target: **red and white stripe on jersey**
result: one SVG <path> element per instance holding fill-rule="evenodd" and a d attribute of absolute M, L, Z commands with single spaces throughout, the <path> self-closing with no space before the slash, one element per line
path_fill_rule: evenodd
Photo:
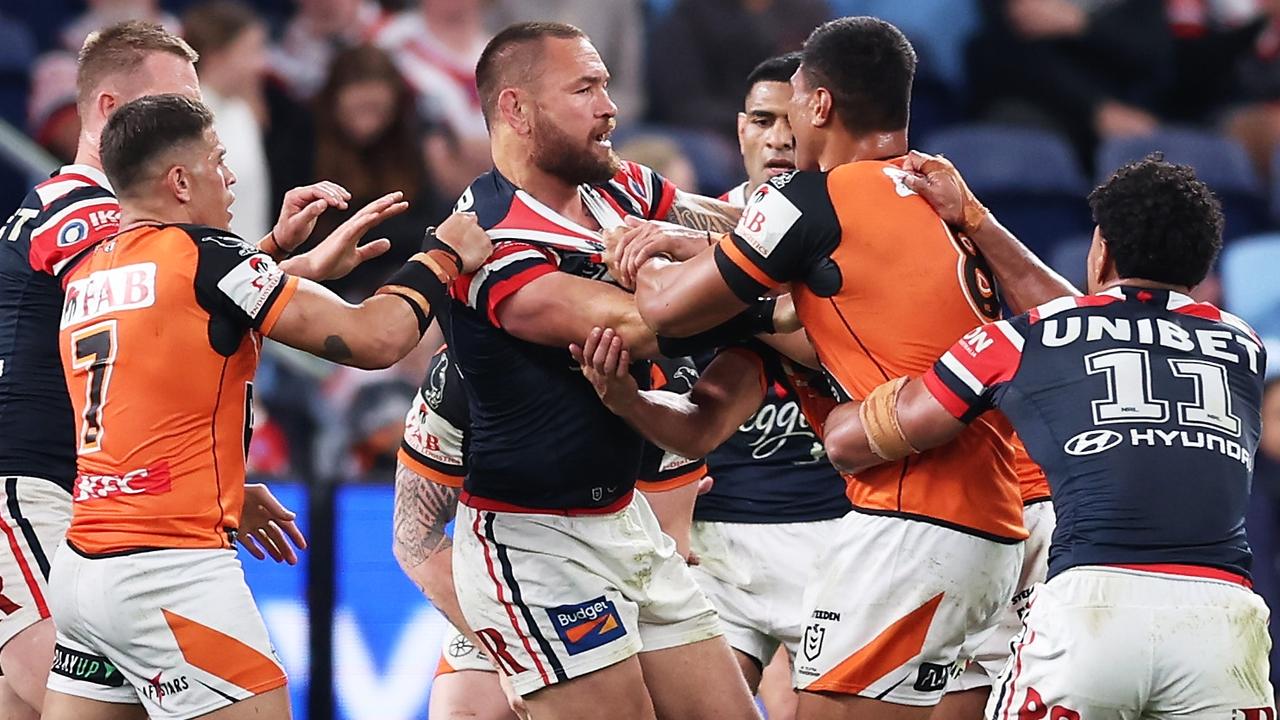
<path fill-rule="evenodd" d="M 990 391 L 1000 384 L 1009 381 L 1019 369 L 1025 339 L 1008 321 L 1001 320 L 975 328 L 954 344 L 922 378 L 929 391 L 952 415 L 968 423 L 991 407 Z"/>
<path fill-rule="evenodd" d="M 749 199 L 746 191 L 749 181 L 744 182 L 732 188 L 723 194 L 717 199 L 736 206 L 744 207 Z"/>
<path fill-rule="evenodd" d="M 620 170 L 605 186 L 610 200 L 625 214 L 635 215 L 647 219 L 665 219 L 674 201 L 677 189 L 675 185 L 659 174 L 646 166 L 629 161 L 623 161 Z"/>
<path fill-rule="evenodd" d="M 496 311 L 501 302 L 522 287 L 542 276 L 558 270 L 558 259 L 552 251 L 524 242 L 503 242 L 498 244 L 492 254 L 481 267 L 471 274 L 461 276 L 452 284 L 452 294 L 455 299 L 464 303 L 470 308 L 483 312 L 495 327 L 501 327 Z"/>
<path fill-rule="evenodd" d="M 64 270 L 68 263 L 87 249 L 118 232 L 120 211 L 118 202 L 102 172 L 86 165 L 65 166 L 58 174 L 36 187 L 35 192 L 43 206 L 31 223 L 29 262 L 33 270 L 56 276 Z"/>
<path fill-rule="evenodd" d="M 1099 294 L 1080 296 L 1065 296 L 1057 298 L 1032 309 L 1027 314 L 1029 322 L 1033 324 L 1065 311 L 1082 307 L 1096 307 L 1106 305 L 1123 300 L 1123 295 L 1118 287 Z"/>
<path fill-rule="evenodd" d="M 1220 309 L 1209 303 L 1198 303 L 1188 296 L 1170 291 L 1165 309 L 1182 314 L 1193 316 L 1227 325 L 1246 334 L 1261 345 L 1262 341 L 1256 332 L 1246 321 L 1235 315 Z"/>
<path fill-rule="evenodd" d="M 502 241 L 520 241 L 565 250 L 597 255 L 605 249 L 600 233 L 587 228 L 556 212 L 522 190 L 516 190 L 507 213 L 500 222 L 485 231 L 494 243 Z"/>

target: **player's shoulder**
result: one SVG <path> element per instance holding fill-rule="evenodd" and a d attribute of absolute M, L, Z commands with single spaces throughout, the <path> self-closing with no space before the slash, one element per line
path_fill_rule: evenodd
<path fill-rule="evenodd" d="M 507 218 L 519 188 L 494 168 L 476 178 L 462 193 L 453 208 L 453 212 L 470 212 L 475 214 L 477 221 L 483 229 L 490 230 Z"/>

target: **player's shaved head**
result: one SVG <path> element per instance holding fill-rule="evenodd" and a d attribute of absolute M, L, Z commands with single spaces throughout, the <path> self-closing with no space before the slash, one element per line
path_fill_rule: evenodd
<path fill-rule="evenodd" d="M 546 38 L 567 39 L 586 38 L 585 33 L 575 26 L 557 22 L 525 22 L 509 25 L 493 37 L 485 47 L 476 66 L 476 81 L 483 114 L 488 127 L 492 128 L 497 112 L 498 98 L 504 88 L 515 87 L 526 87 L 537 79 L 544 52 Z"/>
<path fill-rule="evenodd" d="M 143 97 L 123 105 L 109 119 L 103 132 L 100 151 L 103 169 L 119 197 L 129 197 L 136 193 L 143 180 L 149 177 L 155 163 L 189 143 L 202 140 L 213 122 L 213 113 L 200 102 L 180 95 L 158 95 Z"/>
<path fill-rule="evenodd" d="M 916 53 L 908 39 L 894 25 L 874 17 L 846 17 L 827 22 L 813 31 L 803 46 L 801 69 L 809 86 L 826 88 L 832 97 L 832 107 L 844 127 L 854 134 L 905 130 L 908 122 L 910 98 L 917 61 Z"/>
<path fill-rule="evenodd" d="M 79 53 L 77 77 L 77 103 L 82 116 L 86 115 L 87 106 L 94 101 L 95 91 L 110 77 L 128 77 L 138 71 L 149 56 L 157 53 L 169 55 L 193 63 L 198 59 L 198 55 L 187 42 L 157 24 L 143 21 L 128 21 L 111 26 L 89 35 Z"/>

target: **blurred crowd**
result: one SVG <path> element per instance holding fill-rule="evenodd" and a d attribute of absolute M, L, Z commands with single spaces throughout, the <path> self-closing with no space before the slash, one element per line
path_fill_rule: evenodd
<path fill-rule="evenodd" d="M 265 235 L 286 189 L 320 179 L 337 180 L 353 193 L 352 208 L 393 189 L 406 192 L 413 209 L 376 230 L 393 242 L 390 253 L 331 286 L 346 298 L 360 299 L 417 248 L 424 227 L 440 221 L 463 188 L 489 166 L 488 144 L 474 83 L 474 64 L 491 33 L 514 20 L 557 19 L 587 31 L 612 73 L 609 90 L 620 111 L 615 145 L 623 156 L 650 165 L 686 189 L 717 196 L 744 178 L 735 133 L 749 72 L 761 59 L 798 48 L 815 25 L 838 15 L 878 14 L 911 36 L 921 59 L 911 126 L 913 146 L 950 154 L 983 197 L 1040 254 L 1072 271 L 1091 226 L 1084 198 L 1092 179 L 1158 146 L 1173 160 L 1195 164 L 1226 204 L 1230 243 L 1262 245 L 1280 267 L 1280 241 L 1240 239 L 1280 228 L 1280 154 L 1280 0 L 483 0 L 5 0 L 0 3 L 0 118 L 25 131 L 59 161 L 69 161 L 76 147 L 75 54 L 88 32 L 123 18 L 150 18 L 182 34 L 198 52 L 201 87 L 238 178 L 233 229 L 246 238 Z M 251 467 L 256 474 L 322 479 L 390 481 L 405 412 L 437 338 L 429 335 L 421 352 L 381 374 L 350 371 L 273 347 L 259 375 Z M 1259 462 L 1260 486 L 1280 497 L 1280 400 L 1274 382 L 1268 405 L 1271 437 Z M 15 206 L 30 179 L 0 163 L 0 195 Z M 1253 323 L 1280 337 L 1279 295 L 1263 301 Z M 1224 290 L 1215 278 L 1199 290 L 1204 298 L 1221 302 Z M 1231 281 L 1225 268 L 1227 305 L 1251 280 Z M 317 239 L 346 218 L 335 212 L 321 219 Z"/>

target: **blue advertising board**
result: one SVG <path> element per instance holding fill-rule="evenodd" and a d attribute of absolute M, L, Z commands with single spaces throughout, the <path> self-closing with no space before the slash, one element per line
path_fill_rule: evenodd
<path fill-rule="evenodd" d="M 333 670 L 332 686 L 336 718 L 343 720 L 421 720 L 426 717 L 431 684 L 446 622 L 399 569 L 391 549 L 393 490 L 392 486 L 358 485 L 338 487 L 335 499 L 335 609 L 332 628 Z M 297 567 L 254 559 L 241 549 L 246 576 L 289 677 L 295 720 L 307 720 L 306 698 L 310 667 L 306 594 L 307 558 L 304 552 Z M 305 533 L 307 529 L 305 486 L 274 482 L 272 492 L 288 507 L 298 513 Z"/>
<path fill-rule="evenodd" d="M 309 621 L 305 590 L 309 558 L 306 552 L 299 553 L 299 564 L 295 566 L 255 558 L 239 547 L 239 553 L 247 581 L 266 624 L 275 649 L 287 672 L 295 720 L 307 720 L 307 692 L 310 670 L 309 643 Z M 295 483 L 270 483 L 269 487 L 279 501 L 297 514 L 297 521 L 305 536 L 309 535 L 310 527 L 307 515 L 307 497 L 305 487 Z"/>

